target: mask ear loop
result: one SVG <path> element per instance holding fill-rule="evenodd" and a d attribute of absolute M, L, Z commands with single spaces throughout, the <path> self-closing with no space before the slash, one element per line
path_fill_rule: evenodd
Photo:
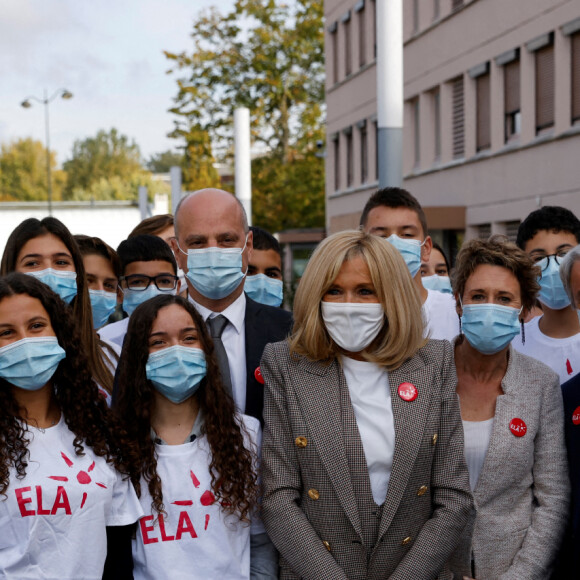
<path fill-rule="evenodd" d="M 463 336 L 462 328 L 461 315 L 460 316 L 458 312 L 459 326 L 459 335 L 462 336 Z M 463 306 L 462 301 L 460 296 L 459 298 L 459 303 L 461 307 L 461 308 L 463 312 Z"/>

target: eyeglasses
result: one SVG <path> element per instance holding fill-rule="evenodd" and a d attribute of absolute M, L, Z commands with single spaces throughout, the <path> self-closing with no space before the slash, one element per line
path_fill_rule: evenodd
<path fill-rule="evenodd" d="M 560 266 L 564 258 L 570 250 L 570 248 L 566 248 L 558 251 L 557 253 L 549 255 L 536 255 L 532 256 L 534 263 L 541 267 L 541 271 L 545 271 L 549 265 L 550 258 L 553 258 L 557 266 Z M 541 263 L 544 261 L 545 259 L 545 263 Z"/>
<path fill-rule="evenodd" d="M 158 290 L 163 291 L 170 291 L 176 289 L 178 278 L 177 276 L 164 274 L 153 277 L 136 274 L 135 275 L 123 276 L 119 279 L 126 283 L 128 289 L 135 291 L 144 291 L 149 287 L 151 283 L 154 283 Z"/>

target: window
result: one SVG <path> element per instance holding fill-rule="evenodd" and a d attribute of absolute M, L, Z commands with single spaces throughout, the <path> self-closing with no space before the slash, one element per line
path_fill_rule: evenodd
<path fill-rule="evenodd" d="M 329 28 L 329 30 L 331 37 L 332 64 L 332 78 L 333 84 L 338 83 L 339 79 L 339 72 L 338 65 L 339 61 L 338 54 L 338 27 L 335 21 Z"/>
<path fill-rule="evenodd" d="M 342 19 L 344 31 L 344 46 L 345 54 L 344 52 L 345 64 L 345 76 L 349 76 L 352 72 L 352 57 L 351 35 L 350 20 L 351 22 L 350 11 L 344 15 Z"/>
<path fill-rule="evenodd" d="M 345 135 L 346 141 L 347 182 L 346 181 L 347 188 L 353 186 L 354 168 L 353 143 L 352 126 L 343 131 Z"/>
<path fill-rule="evenodd" d="M 504 89 L 505 141 L 507 143 L 515 138 L 519 135 L 521 130 L 520 93 L 520 63 L 519 58 L 510 62 L 504 66 Z"/>
<path fill-rule="evenodd" d="M 516 242 L 518 230 L 521 222 L 518 220 L 514 221 L 510 221 L 505 223 L 506 236 L 510 241 L 514 243 Z"/>
<path fill-rule="evenodd" d="M 375 120 L 373 123 L 375 140 L 375 179 L 378 180 L 379 178 L 379 136 L 378 121 Z"/>
<path fill-rule="evenodd" d="M 376 0 L 372 0 L 372 9 L 373 15 L 372 24 L 373 44 L 374 50 L 373 55 L 376 60 L 377 54 L 377 38 L 376 31 L 377 27 L 376 6 Z"/>
<path fill-rule="evenodd" d="M 413 0 L 413 33 L 417 33 L 419 30 L 419 0 Z"/>
<path fill-rule="evenodd" d="M 580 32 L 577 32 L 571 36 L 572 58 L 571 64 L 572 66 L 572 123 L 580 121 Z"/>
<path fill-rule="evenodd" d="M 355 7 L 355 11 L 358 15 L 358 29 L 359 51 L 359 67 L 362 68 L 366 63 L 366 41 L 367 33 L 366 29 L 365 6 L 365 0 L 359 0 Z"/>
<path fill-rule="evenodd" d="M 554 49 L 553 43 L 552 43 L 535 51 L 535 68 L 536 72 L 535 81 L 536 109 L 536 133 L 540 133 L 545 129 L 553 126 L 554 122 Z"/>
<path fill-rule="evenodd" d="M 419 96 L 411 101 L 412 110 L 413 114 L 413 135 L 414 157 L 414 167 L 417 168 L 420 166 L 420 117 Z"/>
<path fill-rule="evenodd" d="M 334 190 L 336 191 L 340 190 L 340 143 L 339 136 L 337 133 L 333 138 L 334 162 Z"/>
<path fill-rule="evenodd" d="M 476 78 L 476 150 L 479 151 L 490 148 L 491 144 L 490 117 L 490 75 L 489 68 L 487 73 L 481 75 Z"/>
<path fill-rule="evenodd" d="M 482 240 L 486 240 L 490 237 L 491 233 L 491 224 L 483 224 L 478 226 L 478 239 Z"/>
<path fill-rule="evenodd" d="M 452 150 L 454 159 L 463 158 L 465 141 L 464 136 L 464 83 L 463 76 L 451 81 L 452 89 Z"/>
<path fill-rule="evenodd" d="M 358 129 L 359 127 L 360 145 L 360 156 L 361 174 L 360 178 L 361 183 L 366 183 L 368 179 L 368 144 L 367 123 L 365 119 L 357 124 Z"/>
<path fill-rule="evenodd" d="M 434 0 L 433 3 L 433 20 L 435 20 L 439 19 L 440 15 L 440 0 Z"/>
<path fill-rule="evenodd" d="M 441 114 L 440 91 L 438 87 L 433 93 L 433 103 L 434 125 L 434 160 L 439 161 L 441 157 Z"/>
<path fill-rule="evenodd" d="M 452 0 L 452 11 L 456 11 L 463 7 L 464 5 L 464 0 Z"/>

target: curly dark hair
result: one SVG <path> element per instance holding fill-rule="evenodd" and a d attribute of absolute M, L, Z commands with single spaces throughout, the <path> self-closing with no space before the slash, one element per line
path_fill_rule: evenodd
<path fill-rule="evenodd" d="M 91 375 L 86 357 L 82 350 L 80 336 L 71 309 L 48 286 L 31 276 L 19 273 L 12 273 L 0 278 L 0 302 L 7 297 L 18 295 L 27 295 L 40 301 L 48 315 L 59 344 L 66 351 L 66 357 L 60 362 L 52 380 L 53 385 L 59 385 L 54 391 L 55 399 L 68 427 L 75 435 L 74 444 L 77 455 L 84 455 L 84 445 L 90 447 L 97 456 L 104 457 L 110 462 L 117 463 L 110 450 L 110 433 L 108 425 L 109 410 Z M 5 496 L 9 485 L 10 468 L 15 468 L 19 480 L 25 476 L 28 463 L 27 433 L 28 429 L 26 422 L 27 410 L 18 405 L 10 383 L 0 377 L 0 494 Z"/>
<path fill-rule="evenodd" d="M 180 296 L 162 295 L 153 298 L 138 306 L 130 319 L 119 366 L 119 392 L 112 403 L 115 420 L 115 433 L 124 465 L 123 470 L 129 474 L 138 495 L 141 496 L 141 477 L 147 482 L 152 501 L 152 508 L 161 514 L 164 510 L 161 478 L 157 473 L 157 455 L 154 442 L 151 436 L 151 422 L 155 401 L 153 384 L 146 377 L 146 365 L 149 355 L 148 342 L 152 326 L 160 310 L 175 303 L 188 312 L 198 330 L 198 337 L 206 357 L 207 373 L 195 395 L 204 416 L 203 433 L 207 436 L 212 456 L 209 467 L 212 479 L 212 490 L 225 512 L 236 515 L 244 522 L 249 521 L 251 513 L 257 503 L 258 487 L 251 451 L 245 448 L 243 436 L 244 428 L 236 419 L 234 401 L 222 385 L 218 366 L 214 356 L 214 346 L 203 320 L 190 302 Z"/>

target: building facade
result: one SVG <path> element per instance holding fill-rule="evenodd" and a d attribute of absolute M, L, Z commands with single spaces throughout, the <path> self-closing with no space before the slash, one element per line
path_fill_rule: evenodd
<path fill-rule="evenodd" d="M 463 238 L 486 237 L 491 233 L 503 233 L 513 237 L 521 220 L 530 212 L 543 205 L 563 205 L 580 216 L 580 0 L 403 0 L 404 90 L 403 186 L 417 197 L 425 209 L 432 236 L 452 252 Z M 358 225 L 359 216 L 368 197 L 378 186 L 376 79 L 376 2 L 389 0 L 326 0 L 327 118 L 327 228 L 330 233 Z"/>

